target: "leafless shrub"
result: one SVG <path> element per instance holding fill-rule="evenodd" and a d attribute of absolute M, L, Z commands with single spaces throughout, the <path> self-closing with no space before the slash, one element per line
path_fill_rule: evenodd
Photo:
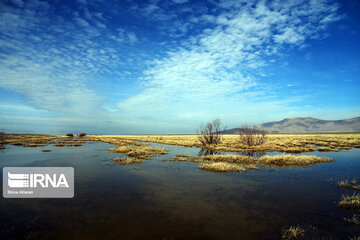
<path fill-rule="evenodd" d="M 85 137 L 86 135 L 86 133 L 81 133 L 80 132 L 79 137 Z"/>
<path fill-rule="evenodd" d="M 255 146 L 264 144 L 267 140 L 266 132 L 258 130 L 255 126 L 253 127 L 248 127 L 247 125 L 243 125 L 241 129 L 239 131 L 239 137 L 238 142 L 241 144 L 249 146 Z"/>
<path fill-rule="evenodd" d="M 74 136 L 73 133 L 69 133 L 65 135 L 68 136 L 70 138 L 72 138 Z"/>
<path fill-rule="evenodd" d="M 0 149 L 5 149 L 6 141 L 8 136 L 3 132 L 0 132 Z"/>
<path fill-rule="evenodd" d="M 222 139 L 222 136 L 221 131 L 225 130 L 221 128 L 221 120 L 219 119 L 214 119 L 206 124 L 205 126 L 200 126 L 200 128 L 198 131 L 198 139 L 204 147 L 205 146 L 212 144 L 216 144 L 214 145 L 221 143 Z"/>
<path fill-rule="evenodd" d="M 0 143 L 5 143 L 6 139 L 7 139 L 7 135 L 3 132 L 0 132 Z"/>

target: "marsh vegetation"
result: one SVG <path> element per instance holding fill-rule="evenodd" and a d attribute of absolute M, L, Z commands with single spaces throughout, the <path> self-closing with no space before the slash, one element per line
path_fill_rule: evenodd
<path fill-rule="evenodd" d="M 5 164 L 20 160 L 13 154 L 7 155 L 7 151 L 33 153 L 36 160 L 40 159 L 32 165 L 37 167 L 40 162 L 57 165 L 72 164 L 76 167 L 78 186 L 76 192 L 79 206 L 72 202 L 65 207 L 57 206 L 61 214 L 68 212 L 69 228 L 81 228 L 84 221 L 93 228 L 110 228 L 112 232 L 131 238 L 133 232 L 137 232 L 139 224 L 151 227 L 142 229 L 143 235 L 135 236 L 139 239 L 145 239 L 149 233 L 155 232 L 156 236 L 162 236 L 164 229 L 178 229 L 164 236 L 179 236 L 184 239 L 203 237 L 196 227 L 200 224 L 205 227 L 206 237 L 218 239 L 233 239 L 239 236 L 243 239 L 258 239 L 265 235 L 272 239 L 317 239 L 325 239 L 334 231 L 340 236 L 350 237 L 360 232 L 353 228 L 358 227 L 359 217 L 358 212 L 360 199 L 358 195 L 345 192 L 356 190 L 358 183 L 354 180 L 343 180 L 338 183 L 340 193 L 334 193 L 334 184 L 324 180 L 336 176 L 338 180 L 356 177 L 356 171 L 348 166 L 357 166 L 359 162 L 338 156 L 355 156 L 357 150 L 350 151 L 330 152 L 319 150 L 328 146 L 319 146 L 329 142 L 334 146 L 350 147 L 358 144 L 360 134 L 266 135 L 267 139 L 263 144 L 249 147 L 239 143 L 239 135 L 224 135 L 221 142 L 204 147 L 200 142 L 197 135 L 157 136 L 123 136 L 87 135 L 83 137 L 77 136 L 70 138 L 65 135 L 9 135 L 6 141 L 14 145 L 5 150 L 4 157 L 9 159 Z M 240 151 L 244 149 L 286 149 L 286 143 L 295 151 L 294 143 L 304 143 L 296 147 L 314 148 L 314 153 L 302 155 L 269 152 Z M 337 222 L 330 228 L 320 226 L 326 230 L 320 237 L 308 226 L 314 218 L 318 222 Z M 87 218 L 76 217 L 76 227 L 70 226 L 74 219 L 73 210 L 66 210 L 77 208 Z M 221 235 L 215 230 L 219 225 L 228 235 Z M 63 228 L 63 220 L 51 227 Z M 313 209 L 332 214 L 317 215 Z M 5 222 L 11 222 L 12 217 L 2 216 Z M 105 197 L 93 198 L 98 192 L 102 193 Z M 128 228 L 114 228 L 120 223 Z M 338 171 L 339 165 L 349 171 Z M 249 227 L 257 229 L 257 233 L 249 231 Z M 222 149 L 236 149 L 225 153 Z M 92 199 L 88 208 L 84 206 Z M 155 142 L 172 143 L 163 145 Z M 174 219 L 165 222 L 161 219 Z M 175 145 L 187 145 L 182 148 Z M 100 211 L 93 206 L 99 206 Z"/>
<path fill-rule="evenodd" d="M 343 180 L 339 182 L 338 181 L 338 186 L 342 188 L 346 188 L 356 190 L 360 190 L 360 185 L 358 184 L 357 183 L 356 179 L 354 179 L 350 181 L 346 180 Z"/>
<path fill-rule="evenodd" d="M 249 157 L 251 156 L 235 155 L 210 155 L 199 157 L 190 156 L 182 154 L 177 154 L 179 155 L 174 156 L 172 160 L 185 162 L 185 161 L 202 163 L 202 166 L 206 166 L 207 170 L 219 171 L 223 172 L 228 171 L 240 171 L 239 169 L 243 169 L 242 171 L 249 169 L 258 169 L 255 164 L 266 166 L 288 167 L 301 166 L 308 166 L 320 163 L 330 162 L 334 160 L 325 157 L 309 156 L 299 156 L 287 155 L 267 156 L 263 156 L 259 158 Z M 222 165 L 218 163 L 224 163 Z M 203 169 L 204 167 L 199 167 Z"/>
<path fill-rule="evenodd" d="M 339 207 L 346 209 L 360 209 L 360 194 L 354 194 L 352 195 L 343 195 L 341 198 L 340 202 L 338 204 Z"/>
<path fill-rule="evenodd" d="M 348 134 L 332 134 L 266 134 L 266 143 L 254 146 L 249 146 L 239 143 L 239 135 L 221 135 L 221 142 L 214 144 L 207 144 L 205 148 L 220 152 L 271 152 L 294 153 L 304 153 L 320 151 L 336 152 L 343 150 L 348 150 L 354 148 L 360 148 L 360 133 Z M 135 135 L 120 135 L 108 137 L 102 136 L 97 136 L 100 138 L 116 138 L 125 141 L 136 141 L 156 143 L 170 145 L 174 145 L 188 147 L 204 147 L 202 143 L 198 140 L 198 135 Z"/>

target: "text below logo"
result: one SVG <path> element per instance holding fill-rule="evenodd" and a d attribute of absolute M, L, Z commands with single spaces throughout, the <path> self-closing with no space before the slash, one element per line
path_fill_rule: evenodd
<path fill-rule="evenodd" d="M 3 170 L 3 197 L 8 198 L 72 198 L 74 195 L 74 169 L 71 167 L 5 167 Z"/>

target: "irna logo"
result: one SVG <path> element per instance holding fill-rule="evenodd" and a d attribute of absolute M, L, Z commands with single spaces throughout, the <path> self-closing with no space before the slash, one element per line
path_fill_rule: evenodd
<path fill-rule="evenodd" d="M 74 197 L 74 168 L 70 167 L 3 167 L 3 197 L 8 198 L 70 198 Z"/>
<path fill-rule="evenodd" d="M 33 188 L 40 187 L 47 188 L 50 186 L 55 188 L 64 187 L 69 188 L 69 185 L 64 174 L 58 174 L 60 175 L 54 174 L 16 174 L 8 172 L 8 186 L 12 188 Z"/>

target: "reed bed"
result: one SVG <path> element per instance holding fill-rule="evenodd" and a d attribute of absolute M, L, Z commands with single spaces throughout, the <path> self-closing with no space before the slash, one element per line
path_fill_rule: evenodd
<path fill-rule="evenodd" d="M 360 186 L 355 179 L 351 180 L 353 181 L 343 180 L 337 183 L 338 187 L 345 188 L 347 188 L 359 191 L 360 190 Z"/>
<path fill-rule="evenodd" d="M 8 144 L 17 146 L 28 147 L 40 147 L 44 146 L 48 144 L 52 141 L 59 138 L 64 137 L 66 136 L 62 135 L 58 135 L 38 134 L 8 134 L 5 136 L 7 136 L 4 142 L 4 144 Z"/>
<path fill-rule="evenodd" d="M 127 165 L 132 164 L 143 163 L 144 161 L 144 160 L 131 157 L 127 157 L 129 158 L 117 158 L 113 159 L 113 162 L 118 165 Z"/>
<path fill-rule="evenodd" d="M 242 164 L 254 164 L 269 165 L 273 165 L 281 167 L 288 166 L 308 166 L 320 163 L 329 162 L 333 161 L 332 159 L 323 157 L 311 156 L 301 156 L 285 155 L 269 156 L 265 156 L 258 158 L 248 156 L 236 155 L 211 155 L 200 157 L 196 157 L 184 155 L 176 155 L 173 159 L 173 161 L 182 161 L 203 162 L 201 163 L 208 162 L 222 162 Z"/>
<path fill-rule="evenodd" d="M 346 209 L 359 209 L 360 207 L 360 195 L 358 194 L 354 194 L 350 196 L 343 195 L 341 198 L 340 202 L 338 204 L 339 207 Z"/>
<path fill-rule="evenodd" d="M 220 152 L 272 152 L 295 153 L 315 152 L 316 151 L 328 152 L 344 150 L 348 150 L 354 148 L 360 148 L 360 134 L 356 133 L 352 134 L 332 134 L 267 134 L 268 139 L 266 143 L 261 145 L 250 147 L 238 143 L 239 135 L 224 135 L 223 140 L 220 144 L 207 146 L 207 148 Z M 136 141 L 157 143 L 169 145 L 175 145 L 187 147 L 201 147 L 202 145 L 198 140 L 197 135 L 126 135 L 110 135 L 104 136 L 99 135 L 91 137 L 111 144 L 122 145 L 136 144 Z"/>
<path fill-rule="evenodd" d="M 292 226 L 287 229 L 284 230 L 281 237 L 286 240 L 291 240 L 300 239 L 304 234 L 306 230 L 302 228 L 299 226 Z"/>
<path fill-rule="evenodd" d="M 146 147 L 140 146 L 119 146 L 116 148 L 111 148 L 107 150 L 117 153 L 122 153 L 126 154 L 129 158 L 143 159 L 147 159 L 151 157 L 156 154 L 160 154 L 163 155 L 167 153 L 167 150 L 163 148 Z"/>
<path fill-rule="evenodd" d="M 350 218 L 343 218 L 344 221 L 350 223 L 358 225 L 360 225 L 360 215 L 356 214 L 352 214 L 354 215 Z"/>
<path fill-rule="evenodd" d="M 200 164 L 199 168 L 205 170 L 219 172 L 243 172 L 247 170 L 245 167 L 241 166 L 238 164 L 223 162 L 213 162 L 209 163 L 204 163 Z"/>

